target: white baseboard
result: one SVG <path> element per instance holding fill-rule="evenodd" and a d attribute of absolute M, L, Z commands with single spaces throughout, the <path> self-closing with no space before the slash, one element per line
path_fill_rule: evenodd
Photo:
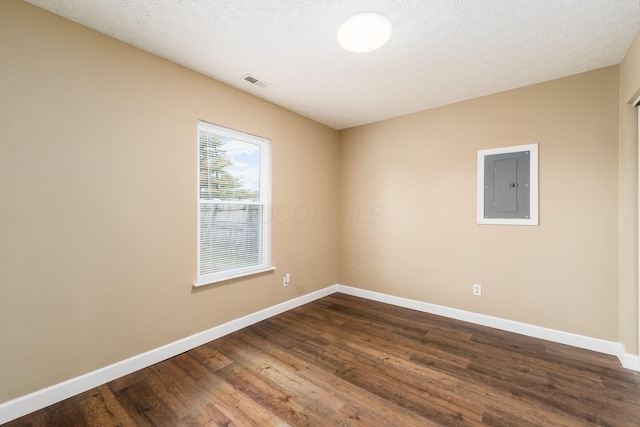
<path fill-rule="evenodd" d="M 640 372 L 640 355 L 636 355 L 625 353 L 624 347 L 620 343 L 622 357 L 618 356 L 621 360 L 621 364 L 627 369 L 638 371 Z"/>
<path fill-rule="evenodd" d="M 263 320 L 326 296 L 338 292 L 363 298 L 490 327 L 555 342 L 617 356 L 624 367 L 631 370 L 640 371 L 640 356 L 625 353 L 623 344 L 541 327 L 466 311 L 352 287 L 336 284 L 300 297 L 287 301 L 215 327 L 94 371 L 0 404 L 0 425 L 131 373 L 167 359 Z"/>
<path fill-rule="evenodd" d="M 23 396 L 0 404 L 0 425 L 58 402 L 118 378 L 167 359 L 231 333 L 281 313 L 336 292 L 338 288 L 334 285 L 288 301 L 287 301 L 179 340 L 163 346 L 99 369 Z"/>
<path fill-rule="evenodd" d="M 594 338 L 519 322 L 448 307 L 361 289 L 337 284 L 337 291 L 343 293 L 376 301 L 463 321 L 554 342 L 594 351 L 618 357 L 623 367 L 631 370 L 640 371 L 640 356 L 626 353 L 624 347 L 621 343 Z"/>

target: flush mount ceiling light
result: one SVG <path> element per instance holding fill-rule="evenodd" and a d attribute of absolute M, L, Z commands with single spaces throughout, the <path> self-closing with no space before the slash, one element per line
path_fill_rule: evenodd
<path fill-rule="evenodd" d="M 391 24 L 387 18 L 378 13 L 372 12 L 363 12 L 354 15 L 345 20 L 340 26 L 337 32 L 337 38 L 340 45 L 345 49 L 351 52 L 360 53 L 370 52 L 383 46 L 389 40 L 392 30 Z"/>

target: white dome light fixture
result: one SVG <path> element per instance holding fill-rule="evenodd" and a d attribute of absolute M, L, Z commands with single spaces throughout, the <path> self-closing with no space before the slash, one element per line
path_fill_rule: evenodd
<path fill-rule="evenodd" d="M 390 22 L 387 18 L 376 12 L 361 12 L 350 17 L 343 22 L 338 29 L 337 34 L 337 39 L 340 45 L 348 51 L 356 53 L 364 53 L 373 51 L 383 46 L 390 38 L 392 31 L 392 27 Z"/>

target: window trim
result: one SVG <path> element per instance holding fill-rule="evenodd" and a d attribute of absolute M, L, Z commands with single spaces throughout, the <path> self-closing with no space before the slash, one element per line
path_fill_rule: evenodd
<path fill-rule="evenodd" d="M 216 283 L 275 270 L 277 268 L 271 265 L 271 223 L 270 219 L 271 203 L 271 189 L 272 183 L 271 174 L 271 140 L 258 136 L 213 124 L 199 119 L 198 123 L 196 143 L 197 149 L 196 173 L 197 197 L 197 253 L 196 280 L 192 287 L 197 287 Z M 200 274 L 201 254 L 201 210 L 200 187 L 200 132 L 203 127 L 219 136 L 233 139 L 237 141 L 260 145 L 260 183 L 261 202 L 255 202 L 241 203 L 246 204 L 260 205 L 263 207 L 262 232 L 261 238 L 262 242 L 262 263 L 258 265 L 231 269 L 202 275 Z M 227 204 L 236 202 L 223 202 Z"/>

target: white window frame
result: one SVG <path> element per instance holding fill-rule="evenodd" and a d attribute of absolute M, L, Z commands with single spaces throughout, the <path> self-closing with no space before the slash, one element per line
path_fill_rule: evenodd
<path fill-rule="evenodd" d="M 270 264 L 271 246 L 271 226 L 270 222 L 271 202 L 271 140 L 202 121 L 198 121 L 197 155 L 197 187 L 198 199 L 197 210 L 198 214 L 197 225 L 197 279 L 193 286 L 196 287 L 275 270 L 276 268 Z M 218 202 L 206 201 L 206 203 L 236 204 L 254 204 L 263 206 L 261 245 L 261 263 L 256 265 L 219 271 L 207 274 L 200 275 L 201 259 L 201 204 L 204 200 L 200 198 L 200 133 L 202 128 L 219 136 L 260 146 L 260 202 L 236 202 L 230 201 Z"/>
<path fill-rule="evenodd" d="M 477 224 L 483 224 L 506 225 L 538 225 L 538 143 L 513 146 L 490 149 L 479 150 L 477 155 Z M 530 151 L 530 211 L 528 219 L 508 218 L 485 218 L 484 215 L 484 178 L 485 172 L 484 167 L 485 163 L 484 156 L 517 152 Z"/>

